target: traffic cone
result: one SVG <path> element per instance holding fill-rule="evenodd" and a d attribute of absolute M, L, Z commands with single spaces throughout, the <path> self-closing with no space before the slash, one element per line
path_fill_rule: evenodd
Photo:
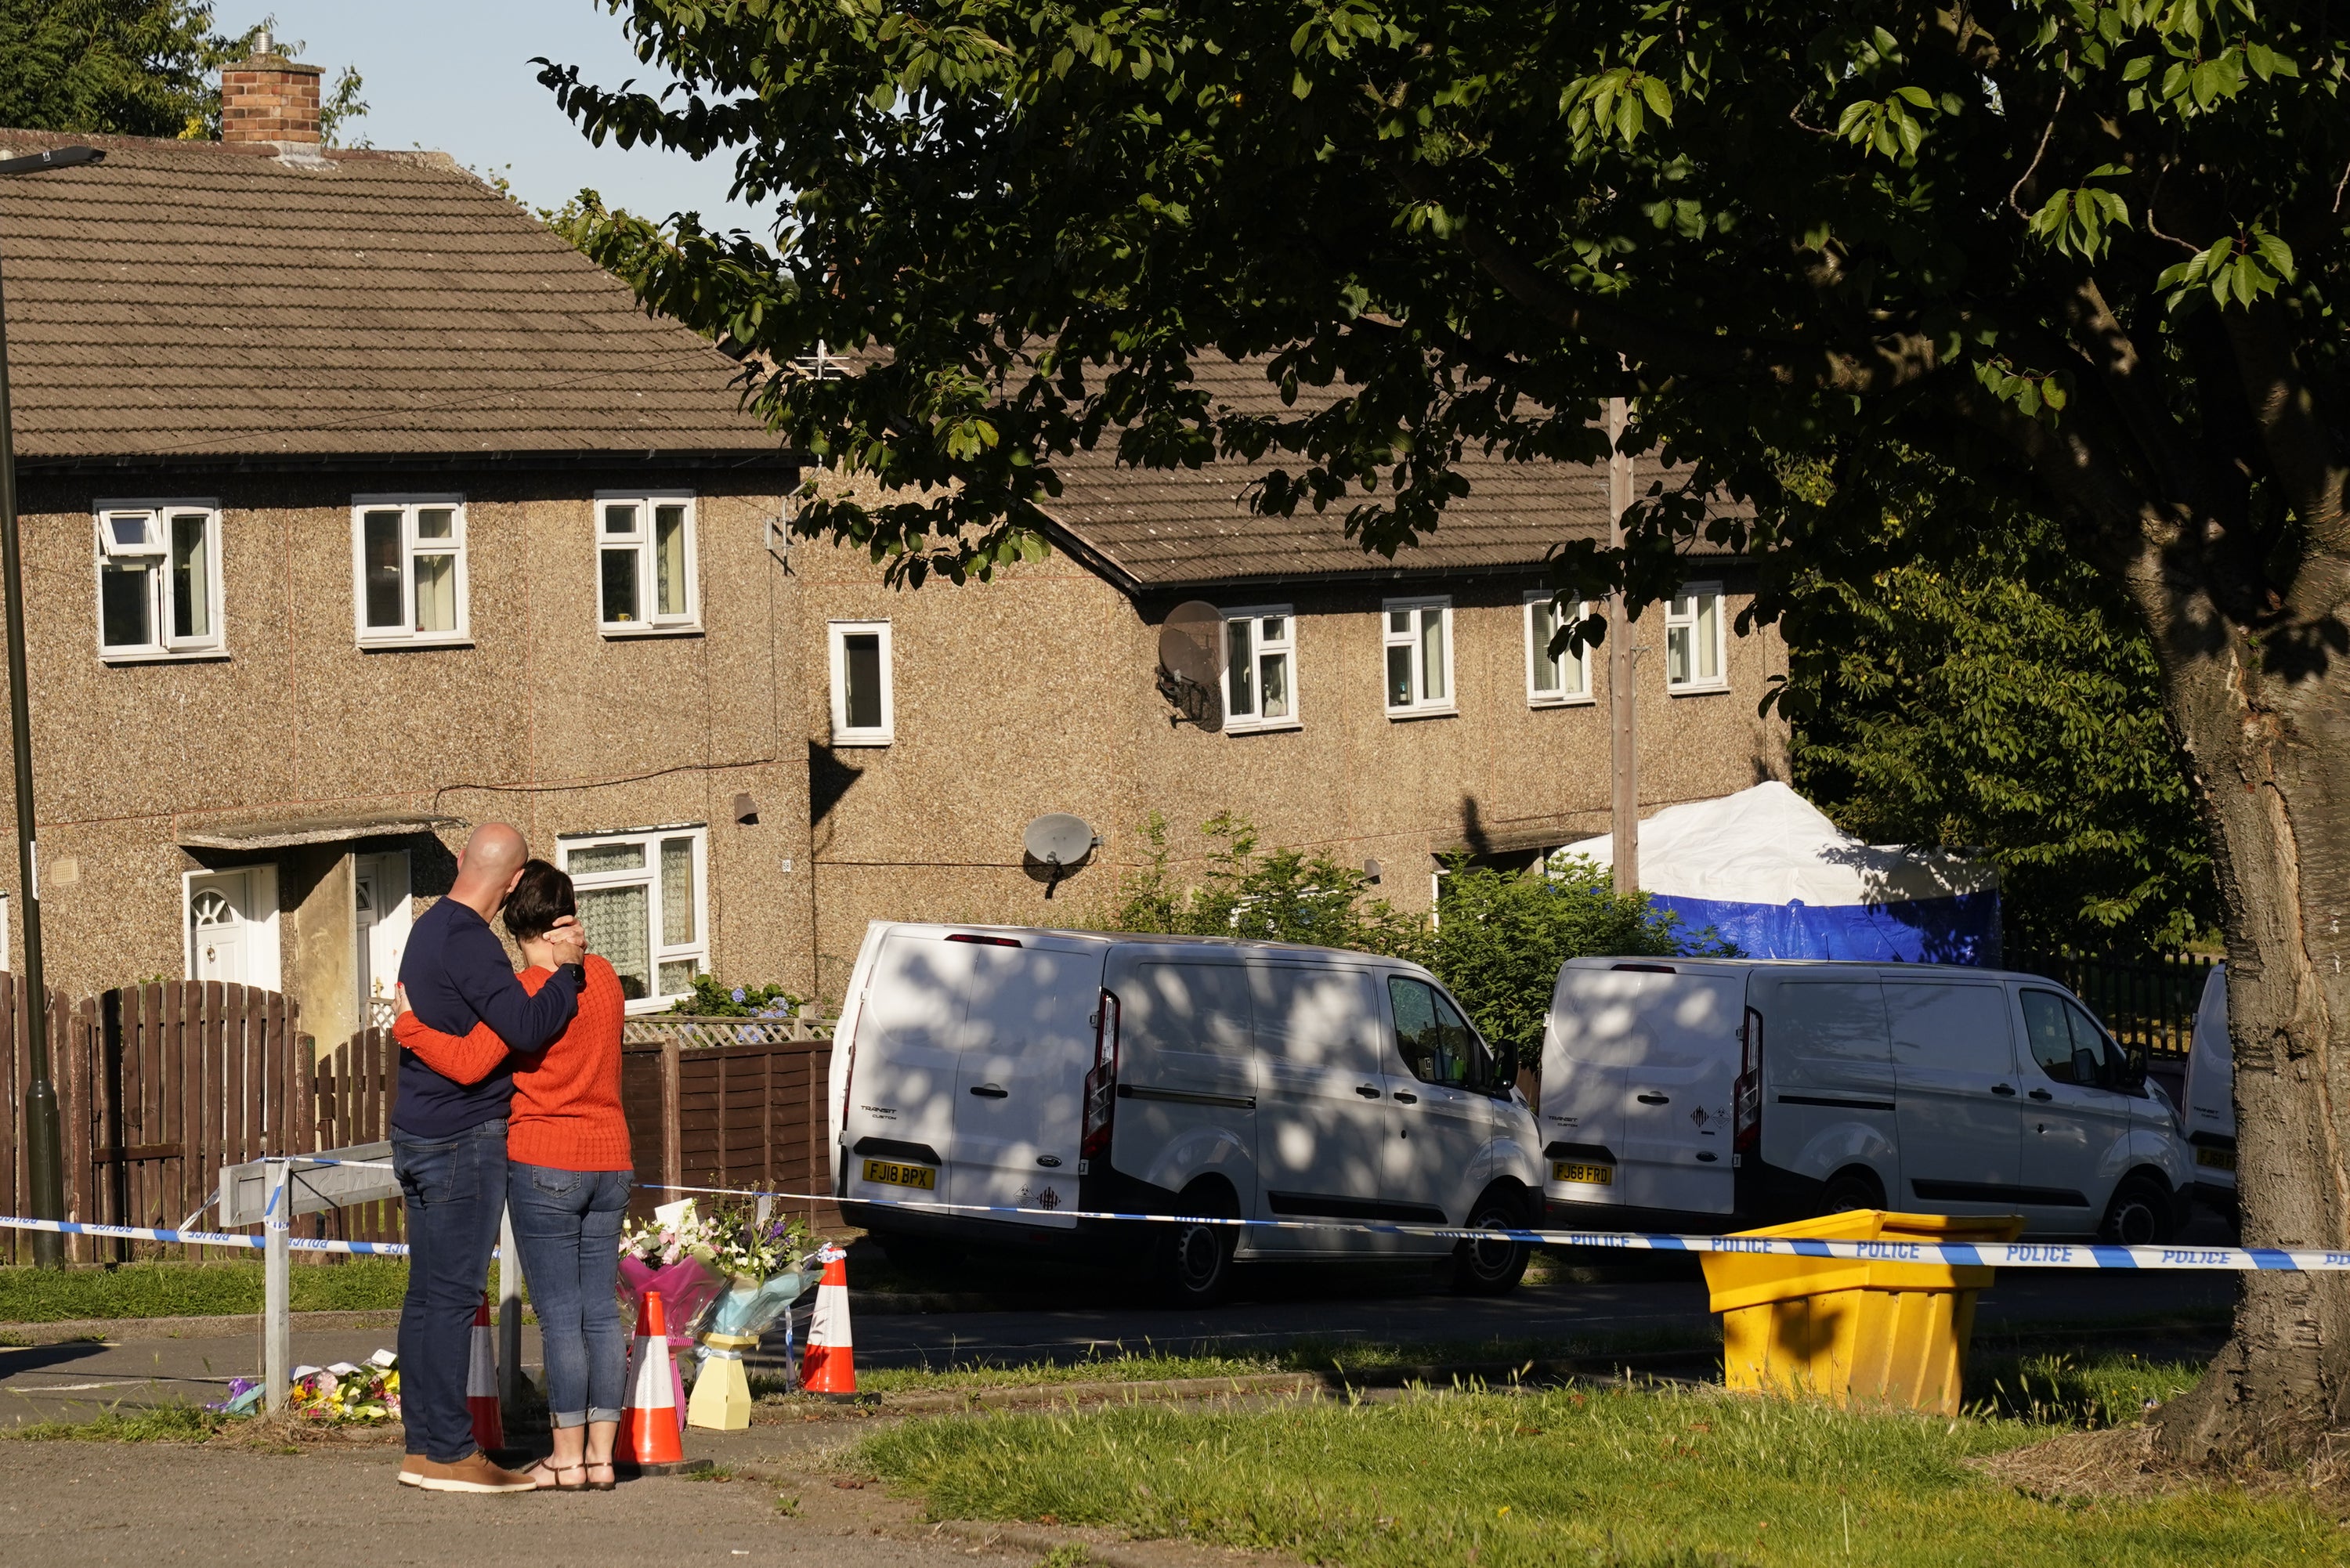
<path fill-rule="evenodd" d="M 643 1295 L 627 1379 L 616 1452 L 633 1459 L 639 1469 L 652 1471 L 683 1464 L 680 1418 L 662 1299 L 656 1290 Z"/>
<path fill-rule="evenodd" d="M 840 1399 L 853 1398 L 857 1393 L 844 1251 L 828 1246 L 821 1255 L 825 1263 L 808 1329 L 802 1371 L 803 1390 Z"/>
<path fill-rule="evenodd" d="M 485 1291 L 477 1308 L 472 1332 L 466 1395 L 476 1447 L 492 1454 L 504 1447 L 500 1403 L 497 1391 L 496 1354 L 488 1294 Z"/>

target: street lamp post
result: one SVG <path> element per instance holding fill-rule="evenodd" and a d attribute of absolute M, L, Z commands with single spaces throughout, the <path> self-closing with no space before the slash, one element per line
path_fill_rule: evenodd
<path fill-rule="evenodd" d="M 26 670 L 26 601 L 24 597 L 6 346 L 5 301 L 0 299 L 0 577 L 5 577 L 8 678 L 25 953 L 21 978 L 27 1031 L 28 1082 L 24 1100 L 26 1161 L 33 1219 L 63 1220 L 65 1210 L 60 1125 L 48 1048 Z M 0 161 L 0 178 L 87 165 L 103 161 L 104 151 L 85 145 Z M 63 1267 L 63 1236 L 56 1232 L 34 1232 L 35 1262 L 42 1268 Z"/>

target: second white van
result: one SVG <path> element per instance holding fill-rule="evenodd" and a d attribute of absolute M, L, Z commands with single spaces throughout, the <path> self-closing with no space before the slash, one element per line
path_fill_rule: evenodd
<path fill-rule="evenodd" d="M 1544 1141 L 1547 1212 L 1553 1222 L 1581 1228 L 1724 1230 L 1853 1208 L 2024 1217 L 2027 1233 L 2159 1244 L 2180 1224 L 2196 1169 L 2174 1106 L 2063 986 L 2035 976 L 1955 966 L 1784 961 L 1585 959 L 1562 966 L 1546 1025 L 1538 1111 Z"/>
<path fill-rule="evenodd" d="M 1420 967 L 1364 954 L 1267 942 L 875 921 L 862 945 L 837 1031 L 829 1092 L 835 1191 L 848 1220 L 884 1237 L 968 1246 L 1056 1249 L 1099 1258 L 1142 1250 L 1172 1299 L 1201 1305 L 1223 1294 L 1235 1260 L 1451 1255 L 1454 1289 L 1489 1294 L 1513 1289 L 1526 1264 L 1524 1246 L 1358 1232 L 1330 1222 L 1389 1220 L 1478 1228 L 1524 1226 L 1539 1213 L 1543 1177 L 1535 1124 L 1515 1084 L 1514 1053 L 1489 1048 L 1443 987 Z M 1293 1228 L 1163 1225 L 1060 1218 L 1055 1210 L 1310 1222 Z"/>

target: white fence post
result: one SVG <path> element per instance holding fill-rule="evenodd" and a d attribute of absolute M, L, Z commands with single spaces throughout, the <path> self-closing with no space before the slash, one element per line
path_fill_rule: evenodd
<path fill-rule="evenodd" d="M 290 1397 L 291 1337 L 290 1325 L 290 1231 L 292 1198 L 288 1163 L 281 1158 L 267 1164 L 268 1208 L 265 1220 L 264 1345 L 265 1399 L 269 1411 L 282 1410 Z"/>
<path fill-rule="evenodd" d="M 518 1413 L 521 1375 L 523 1271 L 515 1234 L 511 1207 L 506 1207 L 500 1223 L 497 1393 L 506 1419 L 514 1420 Z"/>

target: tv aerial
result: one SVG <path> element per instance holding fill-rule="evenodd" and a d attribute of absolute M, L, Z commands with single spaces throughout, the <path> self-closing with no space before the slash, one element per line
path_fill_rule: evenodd
<path fill-rule="evenodd" d="M 1069 813 L 1048 813 L 1033 820 L 1023 833 L 1024 856 L 1032 877 L 1042 872 L 1047 899 L 1051 898 L 1056 883 L 1079 868 L 1101 843 L 1099 836 L 1085 819 Z"/>
<path fill-rule="evenodd" d="M 1205 732 L 1220 731 L 1223 719 L 1223 616 L 1214 606 L 1193 599 L 1175 606 L 1163 621 L 1159 648 L 1158 689 L 1177 710 L 1170 723 L 1190 722 Z"/>

